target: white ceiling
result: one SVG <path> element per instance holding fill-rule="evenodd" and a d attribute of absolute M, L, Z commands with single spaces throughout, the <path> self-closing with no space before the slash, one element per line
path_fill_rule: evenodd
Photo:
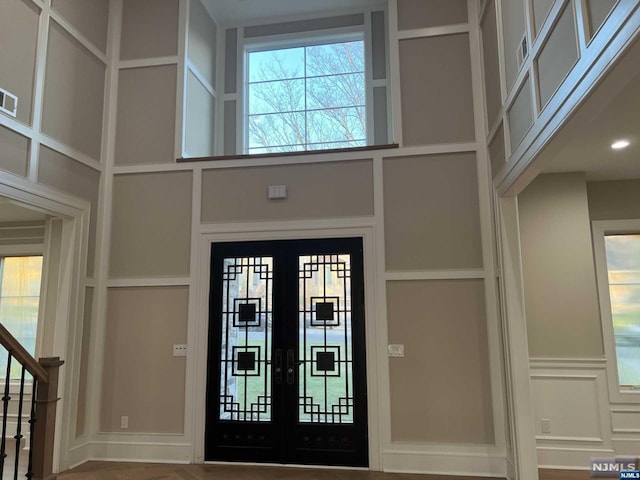
<path fill-rule="evenodd" d="M 32 222 L 38 222 L 46 220 L 46 214 L 23 207 L 4 197 L 0 197 L 0 223 Z"/>
<path fill-rule="evenodd" d="M 635 44 L 600 84 L 567 124 L 544 150 L 537 161 L 544 172 L 585 172 L 588 180 L 595 181 L 640 178 L 640 44 Z M 610 146 L 614 141 L 622 138 L 627 139 L 632 143 L 626 150 L 613 151 Z"/>
<path fill-rule="evenodd" d="M 292 17 L 320 13 L 340 13 L 345 10 L 373 6 L 380 6 L 386 4 L 386 0 L 203 0 L 203 2 L 216 21 L 221 24 L 228 24 L 248 22 L 260 19 L 268 19 Z"/>

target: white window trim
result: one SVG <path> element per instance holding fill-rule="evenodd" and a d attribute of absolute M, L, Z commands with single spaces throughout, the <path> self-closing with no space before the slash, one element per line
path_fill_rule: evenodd
<path fill-rule="evenodd" d="M 596 276 L 601 316 L 603 339 L 607 368 L 607 378 L 611 403 L 640 403 L 640 387 L 620 387 L 619 381 L 615 343 L 608 278 L 608 270 L 605 246 L 605 236 L 612 234 L 640 234 L 640 218 L 631 220 L 608 220 L 592 222 L 592 231 L 596 269 Z"/>
<path fill-rule="evenodd" d="M 242 44 L 237 47 L 242 53 L 242 61 L 238 63 L 242 71 L 238 78 L 238 84 L 237 88 L 239 95 L 238 107 L 239 119 L 237 132 L 241 132 L 241 137 L 238 141 L 242 148 L 242 154 L 249 154 L 249 135 L 248 131 L 249 99 L 248 83 L 249 81 L 248 54 L 261 51 L 302 47 L 350 41 L 364 41 L 365 101 L 365 111 L 367 116 L 366 145 L 371 145 L 373 140 L 372 136 L 373 126 L 369 124 L 370 112 L 373 107 L 371 100 L 373 88 L 371 77 L 371 62 L 369 56 L 370 40 L 364 24 L 354 26 L 318 31 L 301 32 L 242 39 Z"/>

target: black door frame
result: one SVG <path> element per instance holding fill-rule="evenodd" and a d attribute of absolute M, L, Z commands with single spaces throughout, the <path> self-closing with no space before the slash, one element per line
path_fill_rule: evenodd
<path fill-rule="evenodd" d="M 335 238 L 318 238 L 320 239 L 248 241 L 211 243 L 211 270 L 210 275 L 208 356 L 207 387 L 205 438 L 205 460 L 311 464 L 367 467 L 369 463 L 366 346 L 364 307 L 364 276 L 363 237 Z M 309 424 L 298 424 L 296 415 L 285 415 L 285 411 L 297 411 L 297 394 L 290 389 L 277 387 L 272 390 L 273 404 L 282 406 L 278 409 L 273 407 L 271 424 L 251 422 L 234 422 L 235 428 L 225 437 L 231 445 L 221 445 L 221 440 L 215 437 L 221 422 L 218 418 L 218 394 L 221 370 L 219 358 L 222 328 L 216 303 L 222 295 L 221 267 L 223 257 L 244 256 L 274 256 L 274 270 L 295 272 L 296 282 L 298 273 L 297 254 L 350 253 L 352 257 L 352 314 L 354 319 L 361 318 L 361 322 L 352 322 L 352 338 L 354 366 L 353 373 L 355 394 L 359 400 L 355 409 L 353 429 L 358 439 L 357 445 L 349 445 L 352 436 L 341 436 L 341 426 L 334 424 L 312 425 L 313 433 L 309 439 Z M 273 283 L 273 302 L 282 306 L 279 313 L 274 310 L 273 323 L 284 322 L 284 318 L 298 318 L 297 304 L 298 290 L 289 280 Z M 274 345 L 293 345 L 297 332 L 297 326 L 290 338 L 285 338 L 286 332 L 284 327 L 273 331 Z M 253 438 L 254 442 L 250 447 L 242 442 L 247 438 Z M 285 286 L 293 291 L 285 301 Z M 255 439 L 261 436 L 266 441 L 261 446 Z M 286 442 L 284 437 L 298 439 Z M 299 445 L 303 438 L 307 445 Z M 270 361 L 276 362 L 275 355 Z"/>

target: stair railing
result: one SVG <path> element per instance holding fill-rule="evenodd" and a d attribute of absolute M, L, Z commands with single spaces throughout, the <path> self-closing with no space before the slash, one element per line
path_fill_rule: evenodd
<path fill-rule="evenodd" d="M 33 377 L 29 418 L 29 436 L 28 467 L 23 477 L 33 480 L 49 480 L 57 478 L 53 473 L 53 459 L 56 411 L 59 368 L 64 363 L 59 357 L 34 359 L 4 326 L 0 323 L 0 343 L 7 351 L 6 368 L 2 401 L 2 429 L 0 441 L 0 480 L 11 478 L 15 480 L 19 478 L 20 453 L 24 436 L 22 432 L 23 414 L 23 407 L 25 395 L 25 376 L 27 372 Z M 18 412 L 15 439 L 15 453 L 13 459 L 9 459 L 6 452 L 7 442 L 7 422 L 11 397 L 11 368 L 14 361 L 19 365 L 19 375 Z"/>

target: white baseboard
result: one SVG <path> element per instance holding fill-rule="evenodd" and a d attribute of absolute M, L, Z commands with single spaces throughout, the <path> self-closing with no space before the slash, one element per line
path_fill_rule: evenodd
<path fill-rule="evenodd" d="M 585 448 L 555 447 L 549 447 L 537 446 L 539 468 L 548 469 L 585 470 L 590 470 L 591 462 L 591 457 L 611 457 L 615 456 L 614 450 L 605 448 L 599 448 L 595 449 Z"/>
<path fill-rule="evenodd" d="M 107 461 L 153 463 L 189 464 L 193 459 L 193 447 L 192 443 L 153 441 L 131 441 L 123 439 L 121 440 L 92 440 L 72 448 L 69 453 L 68 465 L 70 469 L 88 461 Z"/>
<path fill-rule="evenodd" d="M 471 446 L 453 446 L 449 447 L 443 446 L 433 447 L 422 445 L 396 444 L 383 451 L 383 468 L 384 472 L 466 476 L 487 477 L 498 477 L 505 478 L 507 474 L 507 465 L 505 453 L 492 446 L 483 447 Z"/>

